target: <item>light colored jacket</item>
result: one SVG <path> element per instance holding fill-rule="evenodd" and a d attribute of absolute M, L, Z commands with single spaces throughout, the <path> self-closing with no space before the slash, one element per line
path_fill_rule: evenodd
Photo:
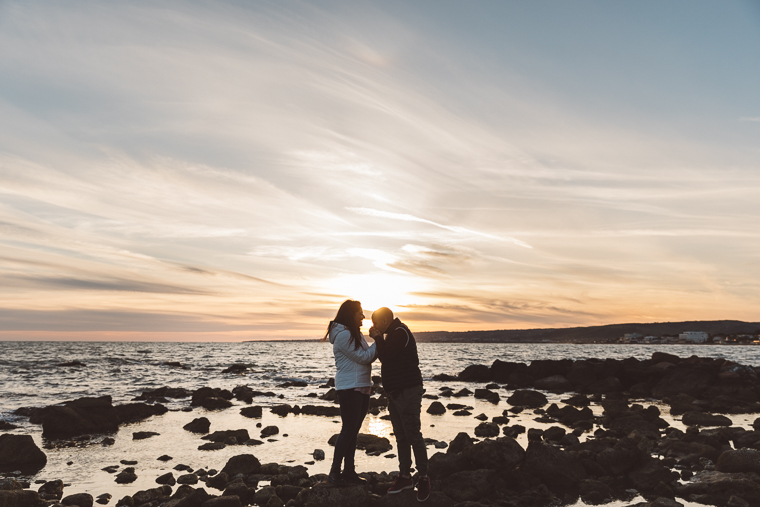
<path fill-rule="evenodd" d="M 350 343 L 351 331 L 344 325 L 337 323 L 332 323 L 329 334 L 329 339 L 333 346 L 333 350 L 337 372 L 335 376 L 335 389 L 340 390 L 371 386 L 371 364 L 377 357 L 375 343 L 369 346 L 362 334 L 360 348 L 355 348 L 355 343 Z"/>

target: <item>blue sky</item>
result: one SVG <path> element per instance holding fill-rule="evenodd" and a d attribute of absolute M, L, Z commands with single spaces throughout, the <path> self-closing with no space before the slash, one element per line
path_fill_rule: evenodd
<path fill-rule="evenodd" d="M 318 337 L 344 298 L 360 298 L 367 310 L 390 305 L 416 330 L 556 327 L 631 322 L 728 319 L 759 320 L 760 177 L 760 6 L 755 2 L 276 2 L 0 2 L 0 339 L 100 339 L 225 340 Z"/>

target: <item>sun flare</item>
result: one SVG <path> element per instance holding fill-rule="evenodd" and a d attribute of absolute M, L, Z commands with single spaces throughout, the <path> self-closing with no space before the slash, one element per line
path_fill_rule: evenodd
<path fill-rule="evenodd" d="M 388 273 L 371 273 L 365 274 L 347 275 L 328 281 L 325 288 L 333 293 L 344 295 L 348 298 L 360 301 L 365 312 L 365 316 L 369 319 L 372 311 L 384 306 L 389 308 L 395 312 L 403 310 L 403 306 L 416 303 L 418 299 L 413 293 L 422 291 L 421 281 L 413 277 Z"/>

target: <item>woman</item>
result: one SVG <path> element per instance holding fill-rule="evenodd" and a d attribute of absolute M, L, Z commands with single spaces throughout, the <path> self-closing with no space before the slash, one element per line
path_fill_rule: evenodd
<path fill-rule="evenodd" d="M 360 330 L 364 317 L 360 302 L 347 299 L 340 307 L 334 320 L 330 322 L 324 339 L 328 338 L 333 345 L 333 350 L 337 372 L 335 376 L 335 387 L 340 408 L 342 426 L 335 448 L 333 460 L 329 475 L 330 481 L 336 485 L 359 484 L 367 482 L 356 474 L 354 466 L 354 458 L 358 433 L 368 410 L 371 387 L 371 364 L 376 358 L 376 347 L 374 343 L 369 347 Z"/>

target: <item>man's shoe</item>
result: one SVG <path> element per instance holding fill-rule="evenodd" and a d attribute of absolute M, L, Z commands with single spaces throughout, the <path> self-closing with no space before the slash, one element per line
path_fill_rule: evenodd
<path fill-rule="evenodd" d="M 417 486 L 417 499 L 419 502 L 423 502 L 427 500 L 430 496 L 431 488 L 430 478 L 427 476 L 423 476 L 419 478 Z"/>
<path fill-rule="evenodd" d="M 398 493 L 404 490 L 413 489 L 414 487 L 414 480 L 410 477 L 404 477 L 399 475 L 391 486 L 388 490 L 388 494 L 393 494 Z"/>
<path fill-rule="evenodd" d="M 336 486 L 344 486 L 349 485 L 347 484 L 349 483 L 344 480 L 339 472 L 330 472 L 328 476 L 328 478 L 329 482 Z"/>
<path fill-rule="evenodd" d="M 367 483 L 367 480 L 361 477 L 354 472 L 346 472 L 344 471 L 341 476 L 344 481 L 349 484 L 354 485 L 363 485 Z"/>

